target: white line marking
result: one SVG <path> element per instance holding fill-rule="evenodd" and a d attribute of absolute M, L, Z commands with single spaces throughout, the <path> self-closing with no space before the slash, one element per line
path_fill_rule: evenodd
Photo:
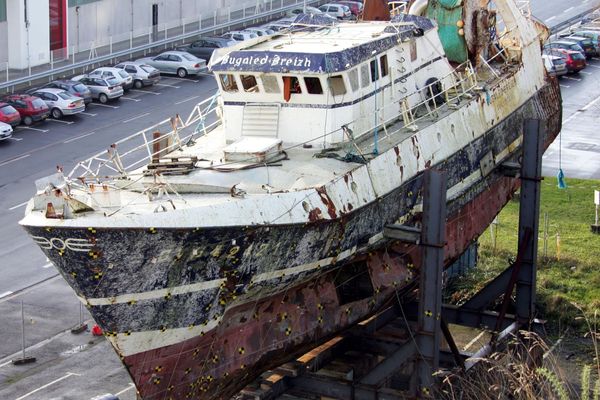
<path fill-rule="evenodd" d="M 188 101 L 190 101 L 199 97 L 200 96 L 195 96 L 188 98 L 175 103 L 174 104 L 176 105 L 184 103 Z"/>
<path fill-rule="evenodd" d="M 12 140 L 17 141 L 21 141 L 24 139 L 22 138 L 11 137 L 8 139 Z"/>
<path fill-rule="evenodd" d="M 545 22 L 548 22 L 556 18 L 556 16 L 553 16 L 545 20 Z"/>
<path fill-rule="evenodd" d="M 578 111 L 576 112 L 570 116 L 565 120 L 562 123 L 562 125 L 564 125 L 570 121 L 582 112 L 580 111 Z"/>
<path fill-rule="evenodd" d="M 123 121 L 123 123 L 127 123 L 137 119 L 141 118 L 150 114 L 149 112 L 142 114 Z"/>
<path fill-rule="evenodd" d="M 592 73 L 584 71 L 581 71 L 578 73 L 588 75 L 592 75 Z"/>
<path fill-rule="evenodd" d="M 37 128 L 33 128 L 25 126 L 19 126 L 19 127 L 15 129 L 20 130 L 22 130 L 23 129 L 36 131 L 45 133 L 49 131 Z"/>
<path fill-rule="evenodd" d="M 123 100 L 127 100 L 136 102 L 140 102 L 141 101 L 140 99 L 136 99 L 128 97 L 122 96 L 121 99 Z"/>
<path fill-rule="evenodd" d="M 567 76 L 563 76 L 564 80 L 565 79 L 576 81 L 580 81 L 583 79 L 579 78 L 575 78 Z"/>
<path fill-rule="evenodd" d="M 577 111 L 562 122 L 562 125 L 564 125 L 583 112 L 586 111 L 600 100 L 600 95 L 593 100 L 591 101 L 579 110 Z"/>
<path fill-rule="evenodd" d="M 27 154 L 14 158 L 10 160 L 0 163 L 0 166 L 3 166 L 13 162 L 18 161 L 22 159 L 26 158 L 30 156 L 30 154 Z"/>
<path fill-rule="evenodd" d="M 92 132 L 91 132 L 74 137 L 63 142 L 63 143 L 67 144 L 91 135 L 96 133 L 94 132 L 96 131 Z"/>
<path fill-rule="evenodd" d="M 12 363 L 12 360 L 10 360 L 2 364 L 0 364 L 0 368 L 10 364 Z"/>
<path fill-rule="evenodd" d="M 573 5 L 572 7 L 570 7 L 564 10 L 563 12 L 566 13 L 574 9 Z"/>
<path fill-rule="evenodd" d="M 11 211 L 15 209 L 19 208 L 27 204 L 28 202 L 29 201 L 24 201 L 26 202 L 21 203 L 9 208 L 10 212 Z"/>
<path fill-rule="evenodd" d="M 50 118 L 45 121 L 51 122 L 55 122 L 69 125 L 75 123 L 72 121 L 66 121 L 54 119 L 52 118 L 51 120 Z"/>
<path fill-rule="evenodd" d="M 82 376 L 79 374 L 68 372 L 66 375 L 53 381 L 34 390 L 14 400 L 21 400 L 37 392 L 50 386 L 67 378 L 71 376 Z"/>
<path fill-rule="evenodd" d="M 182 78 L 176 77 L 170 77 L 166 79 L 172 79 L 181 81 L 190 82 L 199 82 L 199 80 L 191 79 Z"/>
<path fill-rule="evenodd" d="M 122 390 L 119 392 L 115 393 L 115 396 L 118 396 L 134 388 L 135 387 L 133 383 L 130 383 L 128 387 L 126 389 Z"/>
<path fill-rule="evenodd" d="M 560 87 L 565 88 L 571 88 L 569 87 L 571 86 L 567 85 L 560 84 Z"/>
<path fill-rule="evenodd" d="M 50 266 L 54 266 L 53 265 L 52 263 L 48 263 L 44 265 L 41 267 L 45 269 L 52 267 Z"/>
<path fill-rule="evenodd" d="M 177 89 L 181 87 L 179 86 L 172 85 L 166 84 L 156 83 L 155 86 L 168 87 L 177 88 Z"/>
<path fill-rule="evenodd" d="M 98 115 L 94 113 L 82 112 L 80 114 L 94 117 Z"/>
<path fill-rule="evenodd" d="M 5 292 L 1 294 L 0 293 L 0 298 L 2 298 L 8 296 L 14 292 L 11 291 L 7 291 Z M 7 364 L 2 364 L 5 365 Z"/>
<path fill-rule="evenodd" d="M 600 61 L 600 58 L 598 57 L 592 57 L 593 60 Z"/>
<path fill-rule="evenodd" d="M 145 93 L 148 94 L 158 95 L 162 94 L 160 92 L 156 92 L 144 90 L 134 89 L 129 89 L 133 92 Z"/>
<path fill-rule="evenodd" d="M 115 106 L 106 104 L 92 103 L 94 106 L 99 106 L 103 107 L 116 109 L 120 107 L 119 106 Z"/>

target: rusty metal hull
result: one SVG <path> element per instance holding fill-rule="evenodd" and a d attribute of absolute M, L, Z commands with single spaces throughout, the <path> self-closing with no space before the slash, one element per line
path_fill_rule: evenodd
<path fill-rule="evenodd" d="M 409 223 L 418 221 L 421 181 L 421 174 L 373 202 L 330 220 L 319 219 L 304 224 L 192 229 L 80 229 L 25 227 L 32 236 L 45 239 L 48 245 L 42 248 L 77 294 L 83 299 L 122 359 L 144 399 L 179 399 L 195 396 L 202 398 L 227 398 L 260 372 L 316 344 L 373 313 L 399 291 L 410 287 L 420 259 L 417 247 L 397 242 L 372 241 L 388 225 L 410 214 Z M 525 118 L 539 118 L 547 121 L 547 147 L 560 131 L 561 119 L 560 93 L 556 81 L 551 81 L 523 105 L 468 146 L 433 166 L 448 172 L 449 186 L 456 185 L 480 167 L 479 160 L 490 151 L 497 154 L 519 140 Z M 518 180 L 503 176 L 497 168 L 448 199 L 446 264 L 456 259 L 485 229 L 518 188 Z M 82 241 L 90 244 L 90 249 L 64 252 Z M 164 251 L 172 241 L 183 244 L 178 252 Z M 517 145 L 506 159 L 515 161 L 520 152 Z"/>

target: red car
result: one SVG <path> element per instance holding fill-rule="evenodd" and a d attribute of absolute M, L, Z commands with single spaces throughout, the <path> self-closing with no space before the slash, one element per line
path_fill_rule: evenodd
<path fill-rule="evenodd" d="M 15 108 L 19 113 L 24 124 L 28 126 L 35 122 L 45 120 L 50 114 L 50 110 L 44 101 L 38 97 L 25 94 L 14 94 L 3 97 L 3 101 Z"/>
<path fill-rule="evenodd" d="M 555 49 L 546 50 L 545 53 L 556 56 L 558 56 L 565 60 L 566 65 L 568 73 L 576 73 L 587 67 L 585 56 L 581 52 L 563 49 L 553 48 Z"/>
<path fill-rule="evenodd" d="M 0 121 L 8 124 L 14 127 L 20 124 L 21 120 L 20 114 L 15 108 L 8 104 L 0 101 Z"/>

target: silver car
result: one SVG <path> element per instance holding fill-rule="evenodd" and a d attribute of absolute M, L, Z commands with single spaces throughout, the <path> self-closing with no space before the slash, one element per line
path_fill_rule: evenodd
<path fill-rule="evenodd" d="M 122 69 L 111 67 L 100 67 L 89 73 L 88 74 L 89 77 L 95 77 L 107 79 L 111 78 L 115 78 L 123 88 L 123 90 L 127 90 L 133 87 L 133 79 L 127 72 Z"/>
<path fill-rule="evenodd" d="M 116 65 L 115 64 L 115 68 L 121 69 L 128 73 L 133 79 L 133 84 L 136 89 L 140 89 L 145 86 L 150 86 L 155 84 L 160 81 L 160 72 L 155 68 L 149 65 L 145 64 L 140 64 L 136 62 L 123 62 Z"/>
<path fill-rule="evenodd" d="M 160 54 L 155 57 L 148 57 L 136 60 L 136 63 L 141 64 L 147 64 L 157 69 L 162 73 L 171 74 L 175 74 L 181 78 L 183 78 L 189 75 L 196 75 L 208 71 L 206 61 L 189 53 L 181 51 L 169 51 Z"/>
<path fill-rule="evenodd" d="M 44 101 L 50 110 L 51 115 L 55 119 L 59 119 L 63 117 L 63 115 L 73 115 L 85 111 L 85 104 L 83 99 L 74 96 L 65 90 L 53 88 L 41 88 L 31 94 L 38 97 Z"/>
<path fill-rule="evenodd" d="M 12 137 L 13 130 L 11 125 L 7 124 L 3 122 L 0 122 L 0 141 L 8 139 Z"/>
<path fill-rule="evenodd" d="M 116 79 L 114 78 L 105 79 L 101 78 L 90 77 L 83 75 L 71 78 L 80 82 L 87 86 L 92 93 L 92 98 L 97 100 L 101 103 L 106 103 L 110 99 L 117 99 L 123 96 L 124 92 L 122 87 Z"/>

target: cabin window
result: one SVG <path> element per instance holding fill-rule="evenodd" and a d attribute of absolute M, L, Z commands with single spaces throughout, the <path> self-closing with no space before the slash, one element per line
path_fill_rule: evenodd
<path fill-rule="evenodd" d="M 308 94 L 323 94 L 323 91 L 320 79 L 317 77 L 305 77 L 304 80 Z"/>
<path fill-rule="evenodd" d="M 356 68 L 354 68 L 348 72 L 348 76 L 352 90 L 353 92 L 357 91 L 359 87 L 358 82 L 358 72 Z"/>
<path fill-rule="evenodd" d="M 292 94 L 298 94 L 302 93 L 302 90 L 298 78 L 294 76 L 283 76 L 284 88 L 284 99 L 286 102 L 290 100 Z"/>
<path fill-rule="evenodd" d="M 362 65 L 361 68 L 361 84 L 362 88 L 368 87 L 370 83 L 369 76 L 369 69 L 368 65 Z"/>
<path fill-rule="evenodd" d="M 410 41 L 410 53 L 411 61 L 416 61 L 417 57 L 417 50 L 416 39 L 415 41 L 414 39 Z"/>
<path fill-rule="evenodd" d="M 257 81 L 255 76 L 253 75 L 241 75 L 241 79 L 242 85 L 245 91 L 248 92 L 259 92 L 259 89 Z"/>
<path fill-rule="evenodd" d="M 377 60 L 372 60 L 370 63 L 370 71 L 371 81 L 374 82 L 379 79 L 379 73 L 377 64 Z"/>
<path fill-rule="evenodd" d="M 237 92 L 238 88 L 237 83 L 235 79 L 235 76 L 231 74 L 221 74 L 220 77 L 221 85 L 224 91 L 229 92 Z"/>
<path fill-rule="evenodd" d="M 270 93 L 279 93 L 280 89 L 277 78 L 275 76 L 269 75 L 263 75 L 261 78 L 265 92 Z"/>
<path fill-rule="evenodd" d="M 342 95 L 346 93 L 346 88 L 344 83 L 343 76 L 340 75 L 334 76 L 328 78 L 329 84 L 329 86 L 331 89 L 333 96 Z"/>
<path fill-rule="evenodd" d="M 387 55 L 384 55 L 380 57 L 380 66 L 381 76 L 383 77 L 387 76 L 389 72 L 388 69 L 388 64 Z"/>

